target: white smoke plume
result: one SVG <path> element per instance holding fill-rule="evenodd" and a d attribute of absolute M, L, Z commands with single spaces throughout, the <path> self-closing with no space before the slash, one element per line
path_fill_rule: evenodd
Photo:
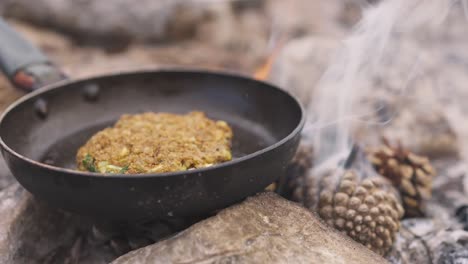
<path fill-rule="evenodd" d="M 345 158 L 349 154 L 353 144 L 353 126 L 360 122 L 371 122 L 366 118 L 374 114 L 360 109 L 359 103 L 370 94 L 369 89 L 374 89 L 373 84 L 374 78 L 389 70 L 386 66 L 392 61 L 408 54 L 399 54 L 399 46 L 403 44 L 404 37 L 410 34 L 418 36 L 420 28 L 438 28 L 450 13 L 454 5 L 467 9 L 467 3 L 450 0 L 383 0 L 379 4 L 367 6 L 363 13 L 363 17 L 347 38 L 343 40 L 341 45 L 315 90 L 308 113 L 313 113 L 306 127 L 306 131 L 310 132 L 313 136 L 312 141 L 316 155 L 316 165 L 327 166 Z M 421 56 L 417 50 L 411 55 L 410 64 L 405 66 L 406 76 L 399 76 L 397 85 L 392 88 L 394 93 L 405 93 L 410 82 L 419 75 L 425 74 L 422 70 L 421 64 L 427 57 Z"/>

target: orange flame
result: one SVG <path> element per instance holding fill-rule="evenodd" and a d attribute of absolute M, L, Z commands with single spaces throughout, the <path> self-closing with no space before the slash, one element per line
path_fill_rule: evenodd
<path fill-rule="evenodd" d="M 275 61 L 285 41 L 284 39 L 281 41 L 277 41 L 276 46 L 275 44 L 273 48 L 269 55 L 261 66 L 256 69 L 254 74 L 253 77 L 258 80 L 267 80 L 270 75 Z"/>
<path fill-rule="evenodd" d="M 275 53 L 273 53 L 266 59 L 265 63 L 258 68 L 255 72 L 254 74 L 254 78 L 258 80 L 267 80 L 271 72 L 274 61 L 276 56 L 272 55 Z"/>

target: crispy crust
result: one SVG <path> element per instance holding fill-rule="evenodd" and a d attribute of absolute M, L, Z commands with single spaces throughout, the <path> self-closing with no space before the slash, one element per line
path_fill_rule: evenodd
<path fill-rule="evenodd" d="M 87 143 L 78 150 L 77 159 L 78 170 L 99 172 L 135 174 L 142 173 L 158 173 L 179 171 L 210 166 L 214 164 L 230 160 L 232 159 L 231 148 L 232 130 L 225 121 L 214 121 L 206 117 L 203 112 L 191 112 L 185 115 L 165 113 L 147 113 L 132 115 L 123 115 L 113 127 L 107 128 L 99 132 L 89 139 Z"/>

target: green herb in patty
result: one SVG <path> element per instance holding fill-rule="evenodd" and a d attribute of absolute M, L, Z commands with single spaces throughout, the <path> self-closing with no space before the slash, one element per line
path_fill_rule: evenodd
<path fill-rule="evenodd" d="M 96 168 L 94 164 L 94 159 L 91 155 L 87 154 L 86 153 L 85 157 L 82 162 L 84 167 L 89 171 L 92 172 L 97 172 Z"/>

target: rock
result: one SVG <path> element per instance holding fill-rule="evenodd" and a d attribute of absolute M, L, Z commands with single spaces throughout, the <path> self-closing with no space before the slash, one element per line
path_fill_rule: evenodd
<path fill-rule="evenodd" d="M 441 222 L 447 223 L 458 228 L 464 228 L 468 232 L 468 168 L 464 161 L 455 161 L 441 166 L 439 165 L 437 169 L 439 172 L 433 184 L 433 191 L 434 195 L 431 203 L 433 206 L 433 210 L 430 210 L 430 216 L 437 219 Z"/>
<path fill-rule="evenodd" d="M 310 212 L 296 204 L 283 199 L 272 193 L 263 193 L 222 211 L 215 216 L 196 224 L 173 237 L 156 244 L 134 251 L 115 260 L 112 264 L 141 263 L 244 263 L 384 263 L 383 259 L 357 243 L 329 228 Z"/>
<path fill-rule="evenodd" d="M 36 200 L 26 191 L 16 183 L 0 191 L 0 232 L 0 264 L 21 264 L 25 263 L 38 264 L 46 263 L 51 264 L 101 264 L 108 263 L 116 258 L 132 249 L 136 249 L 153 243 L 187 226 L 190 222 L 183 220 L 168 222 L 145 223 L 139 230 L 126 228 L 119 225 L 117 229 L 112 223 L 97 223 L 88 219 L 52 208 Z"/>
<path fill-rule="evenodd" d="M 403 227 L 398 236 L 393 251 L 388 254 L 387 259 L 392 263 L 408 264 L 413 263 L 468 263 L 468 232 L 461 230 L 453 230 L 439 223 L 426 219 L 411 219 L 403 221 Z"/>
<path fill-rule="evenodd" d="M 250 5 L 244 4 L 244 8 L 235 3 L 250 2 L 243 0 L 239 1 L 233 1 L 233 5 L 223 4 L 219 4 L 228 1 L 219 1 L 215 4 L 210 4 L 208 14 L 209 18 L 198 26 L 197 34 L 197 38 L 206 43 L 211 43 L 226 50 L 235 51 L 243 51 L 244 54 L 255 55 L 263 55 L 268 45 L 270 23 L 266 18 L 262 5 L 253 5 L 256 3 L 263 3 L 264 0 L 251 1 Z"/>
<path fill-rule="evenodd" d="M 266 9 L 269 16 L 273 18 L 273 23 L 277 31 L 297 37 L 313 34 L 325 35 L 335 37 L 343 37 L 349 30 L 361 17 L 363 7 L 368 0 L 330 0 L 326 1 L 308 0 L 291 0 L 287 1 L 275 0 L 266 0 Z"/>
<path fill-rule="evenodd" d="M 311 32 L 315 32 L 328 29 L 327 25 L 335 22 L 332 16 L 326 16 L 335 9 L 331 10 L 330 6 L 336 7 L 336 3 L 331 4 L 321 1 L 299 0 L 282 1 L 280 0 L 267 0 L 266 3 L 266 10 L 269 16 L 273 18 L 274 28 L 278 32 L 291 34 L 296 36 L 300 36 Z M 329 2 L 337 2 L 335 1 L 326 1 Z"/>
<path fill-rule="evenodd" d="M 146 1 L 141 1 L 137 4 L 130 0 L 107 1 L 80 1 L 52 0 L 40 0 L 32 2 L 26 0 L 3 1 L 2 6 L 3 11 L 7 16 L 19 18 L 37 25 L 48 26 L 75 36 L 82 41 L 92 41 L 94 38 L 112 40 L 123 44 L 131 39 L 142 40 L 162 40 L 171 36 L 186 37 L 191 35 L 198 20 L 203 19 L 203 6 L 195 1 L 172 0 Z"/>
<path fill-rule="evenodd" d="M 21 203 L 24 203 L 25 198 L 25 194 L 23 190 L 17 185 L 5 189 L 0 192 L 0 211 L 2 215 L 0 219 L 0 263 L 6 263 L 8 259 L 11 259 L 11 253 L 9 246 L 10 241 L 9 232 L 9 228 L 14 218 L 17 213 L 17 208 L 21 206 Z M 16 248 L 13 244 L 12 249 Z"/>
<path fill-rule="evenodd" d="M 360 16 L 362 3 L 355 0 L 347 0 L 344 5 L 341 0 L 327 1 L 293 0 L 289 1 L 271 0 L 166 0 L 152 1 L 148 0 L 140 1 L 136 6 L 131 0 L 105 1 L 96 2 L 92 1 L 41 0 L 32 2 L 26 0 L 5 0 L 0 3 L 0 14 L 30 22 L 34 24 L 53 28 L 73 36 L 81 42 L 99 44 L 114 44 L 114 46 L 126 46 L 130 41 L 137 40 L 143 41 L 184 39 L 199 35 L 198 31 L 203 28 L 205 23 L 217 23 L 213 29 L 216 34 L 202 34 L 204 38 L 208 38 L 223 42 L 248 35 L 254 46 L 260 43 L 257 38 L 260 34 L 264 41 L 268 39 L 268 29 L 288 35 L 295 36 L 319 32 L 336 36 L 341 35 L 355 23 Z"/>
<path fill-rule="evenodd" d="M 252 73 L 260 56 L 253 54 L 240 60 L 238 59 L 245 54 L 245 51 L 228 51 L 221 47 L 207 43 L 194 40 L 171 45 L 132 44 L 124 52 L 114 53 L 109 53 L 101 48 L 90 46 L 77 46 L 73 40 L 50 30 L 35 27 L 17 20 L 9 20 L 10 24 L 25 37 L 41 49 L 61 68 L 72 78 L 79 78 L 93 76 L 101 74 L 142 69 L 152 69 L 164 67 L 190 67 L 231 70 L 229 71 Z"/>
<path fill-rule="evenodd" d="M 0 193 L 0 233 L 0 263 L 9 263 L 13 264 L 28 263 L 53 263 L 49 261 L 59 252 L 64 249 L 71 248 L 80 231 L 78 223 L 79 218 L 73 217 L 69 214 L 64 213 L 51 209 L 47 206 L 32 199 L 28 193 L 16 183 L 11 185 Z"/>
<path fill-rule="evenodd" d="M 464 205 L 464 206 L 459 207 L 457 211 L 456 212 L 456 216 L 459 221 L 463 224 L 463 229 L 466 231 L 468 231 L 468 205 Z"/>
<path fill-rule="evenodd" d="M 14 178 L 11 174 L 3 158 L 4 157 L 0 157 L 0 191 L 9 186 L 15 182 Z"/>

